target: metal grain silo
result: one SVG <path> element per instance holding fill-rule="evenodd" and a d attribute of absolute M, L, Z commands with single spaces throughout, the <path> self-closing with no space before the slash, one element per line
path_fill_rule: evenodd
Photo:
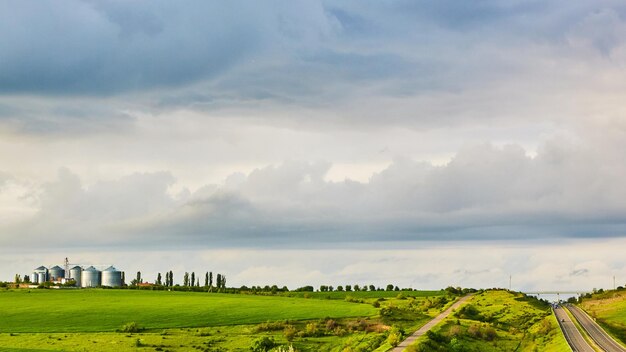
<path fill-rule="evenodd" d="M 45 266 L 41 266 L 37 268 L 36 268 L 33 273 L 33 280 L 32 278 L 33 283 L 36 283 L 41 284 L 47 281 L 48 279 L 48 270 Z"/>
<path fill-rule="evenodd" d="M 112 266 L 111 266 L 106 269 L 102 271 L 102 286 L 115 287 L 120 287 L 122 284 L 122 278 L 121 271 L 119 271 Z"/>
<path fill-rule="evenodd" d="M 62 268 L 58 266 L 53 266 L 55 267 L 50 268 L 48 272 L 48 276 L 51 281 L 56 281 L 61 279 L 65 277 L 65 270 Z"/>
<path fill-rule="evenodd" d="M 82 269 L 80 266 L 76 266 L 70 269 L 70 278 L 75 280 L 77 288 L 81 286 L 81 279 Z"/>
<path fill-rule="evenodd" d="M 81 276 L 81 287 L 96 287 L 100 285 L 101 277 L 101 272 L 92 266 L 90 266 L 82 271 Z"/>

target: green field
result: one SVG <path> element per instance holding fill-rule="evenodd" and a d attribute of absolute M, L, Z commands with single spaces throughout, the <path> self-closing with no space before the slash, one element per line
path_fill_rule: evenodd
<path fill-rule="evenodd" d="M 133 321 L 148 329 L 186 327 L 214 326 L 258 323 L 270 320 L 302 320 L 328 317 L 337 318 L 363 316 L 367 317 L 377 315 L 377 309 L 368 304 L 356 304 L 343 301 L 328 301 L 282 297 L 181 292 L 120 290 L 16 290 L 14 291 L 0 291 L 0 311 L 2 315 L 0 322 L 0 332 L 91 332 L 115 331 L 125 323 Z"/>
<path fill-rule="evenodd" d="M 580 305 L 587 312 L 614 337 L 626 345 L 626 290 L 609 291 L 593 294 L 591 298 L 585 298 Z"/>
<path fill-rule="evenodd" d="M 0 290 L 0 351 L 128 351 L 132 350 L 153 351 L 248 351 L 258 338 L 268 337 L 283 346 L 291 345 L 301 352 L 345 352 L 387 351 L 391 346 L 387 337 L 397 331 L 412 332 L 455 301 L 444 291 L 311 292 L 293 292 L 273 295 L 229 294 L 135 290 L 6 290 Z M 135 322 L 145 329 L 139 332 L 117 332 L 125 323 Z"/>
<path fill-rule="evenodd" d="M 414 345 L 410 347 L 412 351 L 459 351 L 474 352 L 509 351 L 546 351 L 551 352 L 570 351 L 566 341 L 561 333 L 556 320 L 551 313 L 550 306 L 531 297 L 526 297 L 519 293 L 510 292 L 505 290 L 488 290 L 474 296 L 465 306 L 460 308 L 422 338 Z"/>

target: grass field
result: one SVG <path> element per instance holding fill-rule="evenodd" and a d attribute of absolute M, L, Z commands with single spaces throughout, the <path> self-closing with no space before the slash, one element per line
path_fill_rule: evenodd
<path fill-rule="evenodd" d="M 410 348 L 414 351 L 464 351 L 468 352 L 515 351 L 545 351 L 549 352 L 570 351 L 567 343 L 561 333 L 556 320 L 551 313 L 550 306 L 533 298 L 525 297 L 521 294 L 502 290 L 489 290 L 476 295 L 469 303 L 459 309 L 431 331 Z"/>
<path fill-rule="evenodd" d="M 626 290 L 620 291 L 608 291 L 597 294 L 593 294 L 592 298 L 585 298 L 580 306 L 586 311 L 615 338 L 626 345 Z"/>
<path fill-rule="evenodd" d="M 126 323 L 133 321 L 148 329 L 184 327 L 214 326 L 257 323 L 272 320 L 303 320 L 327 317 L 338 318 L 364 316 L 375 316 L 378 310 L 368 304 L 356 304 L 343 301 L 327 301 L 282 297 L 181 292 L 120 290 L 17 290 L 13 291 L 0 291 L 0 311 L 2 315 L 0 322 L 0 332 L 99 332 L 114 331 Z"/>
<path fill-rule="evenodd" d="M 177 351 L 249 351 L 252 344 L 259 338 L 267 337 L 284 346 L 293 345 L 299 352 L 344 352 L 386 351 L 391 347 L 387 338 L 393 329 L 412 332 L 452 303 L 453 299 L 441 291 L 292 293 L 274 296 L 180 292 L 93 289 L 88 290 L 0 290 L 0 351 Z M 128 322 L 135 322 L 147 329 L 137 333 L 115 332 Z"/>

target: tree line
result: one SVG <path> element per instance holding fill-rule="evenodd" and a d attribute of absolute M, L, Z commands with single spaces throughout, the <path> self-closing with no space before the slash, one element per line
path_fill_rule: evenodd
<path fill-rule="evenodd" d="M 226 289 L 226 276 L 218 272 L 215 278 L 215 285 L 213 279 L 213 272 L 207 271 L 204 276 L 204 285 L 200 286 L 200 275 L 196 276 L 196 272 L 184 272 L 182 287 L 186 287 L 191 288 L 197 287 L 198 288 L 202 287 L 210 291 L 214 289 L 219 291 Z M 154 286 L 171 287 L 181 287 L 179 284 L 174 284 L 174 275 L 172 270 L 165 272 L 165 276 L 164 281 L 161 272 L 158 273 L 154 282 Z M 144 283 L 142 277 L 141 271 L 138 271 L 135 279 L 130 282 L 130 286 L 133 287 L 139 286 Z"/>

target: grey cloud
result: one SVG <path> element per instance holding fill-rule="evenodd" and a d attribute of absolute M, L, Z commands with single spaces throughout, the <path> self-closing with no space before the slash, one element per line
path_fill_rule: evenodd
<path fill-rule="evenodd" d="M 169 173 L 135 174 L 121 179 L 84 186 L 76 176 L 64 169 L 60 172 L 58 181 L 45 185 L 40 196 L 41 208 L 32 223 L 23 223 L 23 230 L 36 237 L 49 230 L 77 234 L 89 229 L 96 232 L 108 231 L 111 235 L 104 239 L 109 244 L 148 241 L 159 243 L 182 241 L 190 245 L 211 243 L 226 246 L 311 245 L 322 246 L 329 243 L 364 243 L 374 241 L 395 241 L 481 239 L 524 239 L 578 237 L 623 237 L 626 233 L 626 210 L 622 201 L 626 194 L 626 187 L 611 175 L 615 170 L 602 170 L 603 157 L 587 149 L 548 143 L 535 158 L 527 157 L 523 149 L 514 145 L 497 148 L 487 144 L 467 147 L 458 153 L 447 165 L 438 167 L 405 159 L 396 160 L 388 169 L 374 175 L 368 183 L 326 181 L 325 176 L 332 164 L 291 161 L 255 170 L 247 175 L 235 174 L 222 185 L 206 186 L 195 192 L 183 192 L 173 197 L 167 191 L 174 181 Z M 613 166 L 624 170 L 624 164 Z"/>
<path fill-rule="evenodd" d="M 115 106 L 97 103 L 92 100 L 68 99 L 41 100 L 35 102 L 29 99 L 5 99 L 6 103 L 0 105 L 0 123 L 16 133 L 39 136 L 73 136 L 114 133 L 116 134 L 132 132 L 136 118 L 126 112 L 121 105 Z"/>
<path fill-rule="evenodd" d="M 3 64 L 0 70 L 0 85 L 5 93 L 86 94 L 113 93 L 122 91 L 180 85 L 216 75 L 242 59 L 265 40 L 263 27 L 264 6 L 238 6 L 198 1 L 189 2 L 182 6 L 167 2 L 138 2 L 134 3 L 69 1 L 4 4 L 0 17 L 0 30 L 4 33 L 0 39 L 0 60 Z"/>
<path fill-rule="evenodd" d="M 570 276 L 583 276 L 588 274 L 589 272 L 589 270 L 587 269 L 579 269 L 575 270 L 574 269 L 571 273 L 570 271 Z"/>

